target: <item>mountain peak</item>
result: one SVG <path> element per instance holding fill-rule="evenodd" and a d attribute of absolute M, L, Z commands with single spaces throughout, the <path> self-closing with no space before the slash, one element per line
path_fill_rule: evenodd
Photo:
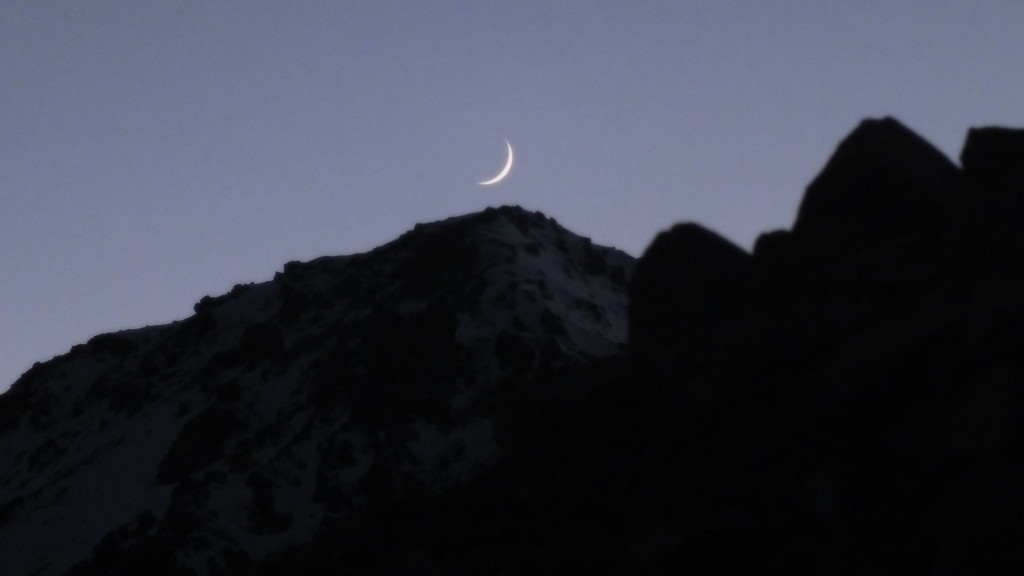
<path fill-rule="evenodd" d="M 382 506 L 411 491 L 436 491 L 463 484 L 491 467 L 500 452 L 496 439 L 504 415 L 488 407 L 511 386 L 540 382 L 588 361 L 622 355 L 627 335 L 626 285 L 634 263 L 632 257 L 571 233 L 550 218 L 515 207 L 503 207 L 422 225 L 367 253 L 287 263 L 272 281 L 237 286 L 224 296 L 202 298 L 191 317 L 171 324 L 102 335 L 30 371 L 1 399 L 0 465 L 0 556 L 12 573 L 62 574 L 95 547 L 157 546 L 182 570 L 205 570 L 235 556 L 258 558 L 277 547 L 310 538 L 320 523 Z M 99 502 L 104 514 L 92 514 Z"/>
<path fill-rule="evenodd" d="M 837 259 L 870 245 L 890 240 L 893 236 L 924 228 L 935 230 L 947 226 L 954 217 L 958 201 L 965 196 L 965 182 L 958 168 L 931 144 L 893 118 L 884 118 L 864 121 L 842 141 L 822 171 L 810 184 L 800 206 L 792 232 L 803 244 Z"/>

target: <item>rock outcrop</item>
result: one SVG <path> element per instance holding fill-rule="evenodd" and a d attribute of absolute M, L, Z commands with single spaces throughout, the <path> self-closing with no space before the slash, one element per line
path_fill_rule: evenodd
<path fill-rule="evenodd" d="M 1019 195 L 1024 185 L 1024 130 L 998 127 L 971 128 L 968 134 L 960 159 L 964 171 L 979 193 L 993 195 Z"/>
<path fill-rule="evenodd" d="M 893 119 L 886 118 L 881 120 L 865 120 L 841 143 L 824 169 L 808 187 L 793 227 L 793 232 L 807 249 L 832 262 L 839 261 L 902 236 L 913 236 L 933 242 L 948 231 L 966 194 L 964 179 L 959 170 L 934 147 Z"/>
<path fill-rule="evenodd" d="M 735 343 L 743 338 L 741 331 L 749 311 L 751 267 L 749 254 L 718 235 L 696 224 L 679 225 L 657 236 L 638 265 L 631 286 L 630 344 L 633 358 L 637 366 L 656 378 L 658 374 L 674 374 L 683 368 L 712 363 L 729 354 Z"/>
<path fill-rule="evenodd" d="M 647 521 L 648 562 L 652 573 L 743 573 L 755 571 L 825 574 L 931 574 L 1014 573 L 1024 568 L 1024 556 L 1012 540 L 1024 531 L 1024 499 L 1015 487 L 1024 476 L 1024 360 L 1018 351 L 1024 340 L 1024 278 L 1016 223 L 1003 218 L 1009 197 L 1024 193 L 1019 175 L 1020 132 L 992 129 L 971 132 L 964 153 L 964 172 L 895 120 L 864 121 L 843 143 L 807 191 L 793 230 L 770 233 L 758 241 L 751 259 L 754 310 L 744 316 L 749 325 L 729 332 L 750 335 L 714 372 L 691 376 L 679 354 L 674 393 L 663 385 L 650 405 L 645 481 L 677 487 L 640 501 Z M 695 262 L 695 244 L 675 248 L 680 254 L 651 253 L 653 261 Z M 645 278 L 645 283 L 672 286 L 685 269 Z M 633 291 L 636 312 L 656 316 L 642 300 L 650 290 Z M 700 308 L 700 301 L 664 303 L 665 311 Z M 728 391 L 702 394 L 695 405 L 693 389 Z M 638 277 L 648 266 L 646 254 L 638 265 Z"/>

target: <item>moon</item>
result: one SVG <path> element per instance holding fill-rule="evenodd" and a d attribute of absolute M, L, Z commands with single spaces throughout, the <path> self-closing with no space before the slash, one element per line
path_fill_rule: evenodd
<path fill-rule="evenodd" d="M 495 176 L 489 180 L 478 182 L 479 185 L 484 186 L 490 186 L 501 182 L 509 173 L 512 167 L 514 159 L 514 154 L 510 143 L 506 139 L 506 143 L 508 152 L 507 160 L 503 169 Z"/>

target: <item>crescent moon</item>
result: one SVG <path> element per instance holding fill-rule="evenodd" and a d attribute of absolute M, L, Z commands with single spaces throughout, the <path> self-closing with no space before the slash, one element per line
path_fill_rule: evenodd
<path fill-rule="evenodd" d="M 513 149 L 507 139 L 506 141 L 508 155 L 506 163 L 503 169 L 495 176 L 489 180 L 478 182 L 479 185 L 488 186 L 496 184 L 504 179 L 509 173 L 512 167 L 514 159 Z"/>

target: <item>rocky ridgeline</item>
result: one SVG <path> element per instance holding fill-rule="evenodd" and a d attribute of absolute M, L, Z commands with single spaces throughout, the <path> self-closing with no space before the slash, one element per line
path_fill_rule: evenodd
<path fill-rule="evenodd" d="M 631 291 L 633 318 L 631 337 L 638 376 L 650 390 L 649 466 L 641 484 L 668 477 L 677 489 L 646 492 L 642 507 L 650 520 L 651 566 L 743 574 L 769 567 L 793 573 L 987 574 L 1024 568 L 1024 552 L 1015 542 L 1024 532 L 1024 354 L 1024 202 L 1024 132 L 995 128 L 970 130 L 962 155 L 962 170 L 894 119 L 864 121 L 841 145 L 805 194 L 793 229 L 763 235 L 749 255 L 698 225 L 680 225 L 658 236 L 637 267 Z"/>
<path fill-rule="evenodd" d="M 896 120 L 867 120 L 845 139 L 806 192 L 793 228 L 763 234 L 750 254 L 694 222 L 660 233 L 639 261 L 568 232 L 541 215 L 506 207 L 426 225 L 366 254 L 289 264 L 273 280 L 200 301 L 192 318 L 174 324 L 100 336 L 28 372 L 0 401 L 0 563 L 5 574 L 90 575 L 117 573 L 237 575 L 631 573 L 644 574 L 1019 574 L 1024 568 L 1024 394 L 1024 228 L 1024 130 L 971 129 L 958 167 Z"/>

